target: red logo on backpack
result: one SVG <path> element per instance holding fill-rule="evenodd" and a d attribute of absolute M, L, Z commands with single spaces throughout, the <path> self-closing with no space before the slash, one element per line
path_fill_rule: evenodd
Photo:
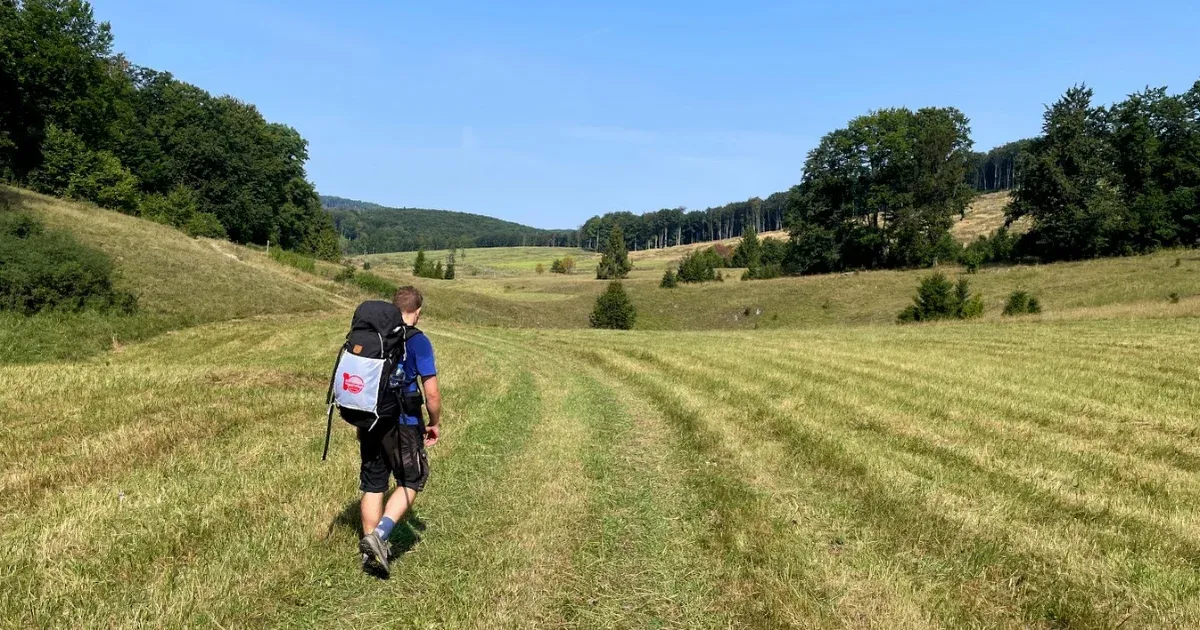
<path fill-rule="evenodd" d="M 356 375 L 352 375 L 348 373 L 343 373 L 343 382 L 342 389 L 353 394 L 359 394 L 364 388 L 364 382 L 362 378 Z"/>

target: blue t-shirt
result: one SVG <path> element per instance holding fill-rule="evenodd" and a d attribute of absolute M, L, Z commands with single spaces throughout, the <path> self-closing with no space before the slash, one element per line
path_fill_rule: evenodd
<path fill-rule="evenodd" d="M 405 392 L 411 392 L 418 391 L 417 377 L 428 378 L 437 374 L 434 352 L 431 342 L 424 333 L 418 333 L 406 342 L 406 358 L 397 368 L 389 380 L 389 387 Z M 420 417 L 402 414 L 400 420 L 401 424 L 414 425 L 420 425 Z"/>

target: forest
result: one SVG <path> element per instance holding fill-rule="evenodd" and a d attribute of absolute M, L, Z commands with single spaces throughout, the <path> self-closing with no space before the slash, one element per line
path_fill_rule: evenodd
<path fill-rule="evenodd" d="M 167 223 L 196 236 L 226 237 L 240 243 L 274 244 L 333 261 L 341 256 L 331 217 L 322 210 L 314 187 L 306 177 L 307 143 L 294 128 L 266 121 L 256 107 L 230 96 L 214 96 L 167 73 L 139 66 L 113 51 L 111 25 L 96 21 L 90 4 L 81 0 L 0 0 L 0 176 L 0 180 Z"/>
<path fill-rule="evenodd" d="M 477 247 L 542 246 L 579 246 L 577 230 L 543 230 L 487 216 L 460 212 L 414 208 L 388 208 L 377 204 L 323 195 L 320 202 L 331 213 L 345 253 L 360 254 L 417 250 L 421 248 L 442 249 Z"/>

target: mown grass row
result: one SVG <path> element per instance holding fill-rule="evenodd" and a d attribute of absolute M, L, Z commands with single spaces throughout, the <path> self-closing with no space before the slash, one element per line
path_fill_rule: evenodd
<path fill-rule="evenodd" d="M 431 485 L 392 541 L 405 552 L 392 581 L 377 582 L 357 570 L 356 448 L 350 431 L 338 425 L 330 462 L 320 463 L 326 371 L 347 319 L 297 316 L 217 324 L 175 334 L 80 364 L 0 365 L 0 378 L 29 385 L 0 392 L 0 401 L 28 410 L 0 426 L 0 545 L 15 551 L 0 559 L 0 625 L 164 626 L 642 627 L 1181 627 L 1200 622 L 1197 517 L 1194 432 L 1200 375 L 1200 324 L 1191 319 L 821 330 L 802 336 L 773 333 L 625 333 L 504 330 L 432 324 L 447 402 L 446 439 L 434 449 Z"/>
<path fill-rule="evenodd" d="M 1194 424 L 1195 377 L 1113 394 L 1106 373 L 1131 370 L 1149 374 L 1196 363 L 1195 321 L 1164 323 L 1109 323 L 1106 344 L 1116 357 L 1097 356 L 1087 369 L 1064 369 L 1052 359 L 1011 362 L 965 352 L 930 360 L 929 341 L 949 347 L 986 339 L 1054 357 L 1071 354 L 1075 332 L 1088 337 L 1086 325 L 1045 328 L 1034 334 L 1026 327 L 942 327 L 913 332 L 901 341 L 868 331 L 827 333 L 827 339 L 774 343 L 766 352 L 777 360 L 719 353 L 693 339 L 647 344 L 629 343 L 621 353 L 631 378 L 644 378 L 676 397 L 664 404 L 664 414 L 687 409 L 716 426 L 739 425 L 722 443 L 775 506 L 804 496 L 800 535 L 789 538 L 797 549 L 813 545 L 833 531 L 837 557 L 860 564 L 863 570 L 898 577 L 856 585 L 880 587 L 892 581 L 895 595 L 884 609 L 863 604 L 876 615 L 899 615 L 911 601 L 945 625 L 1010 625 L 1071 623 L 1086 626 L 1113 625 L 1125 618 L 1137 626 L 1194 622 L 1196 538 L 1188 496 L 1197 488 L 1184 474 L 1175 475 L 1169 491 L 1154 488 L 1154 474 L 1105 476 L 1099 489 L 1087 462 L 1071 453 L 1095 436 L 1073 436 L 1069 430 L 1042 435 L 1040 397 L 1060 389 L 1071 390 L 1080 419 L 1118 431 L 1147 404 L 1162 424 Z M 1101 462 L 1099 470 L 1115 473 L 1145 463 L 1137 453 Z M 1025 371 L 1041 376 L 1040 382 L 1009 392 L 1002 385 Z M 773 556 L 773 571 L 783 574 L 794 565 L 783 555 Z M 878 355 L 905 356 L 905 366 L 873 362 Z M 1187 454 L 1192 445 L 1176 433 L 1172 449 Z M 975 379 L 968 366 L 988 367 L 988 378 Z M 957 386 L 971 389 L 974 396 L 948 396 Z M 1102 442 L 1089 456 L 1102 459 L 1107 450 Z M 1165 467 L 1150 463 L 1155 472 L 1171 473 L 1171 462 Z M 914 379 L 895 376 L 906 369 L 920 374 Z M 1112 398 L 1108 407 L 1093 407 L 1089 402 Z"/>

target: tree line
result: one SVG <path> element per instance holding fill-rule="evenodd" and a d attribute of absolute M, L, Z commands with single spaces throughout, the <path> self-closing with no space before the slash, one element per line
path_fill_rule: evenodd
<path fill-rule="evenodd" d="M 954 108 L 886 109 L 856 118 L 846 127 L 827 134 L 807 156 L 802 182 L 789 193 L 787 216 L 790 238 L 782 270 L 793 275 L 844 270 L 933 266 L 939 262 L 963 262 L 971 269 L 988 262 L 1051 261 L 1143 253 L 1161 247 L 1200 245 L 1200 84 L 1199 80 L 1188 91 L 1172 96 L 1163 88 L 1149 88 L 1107 108 L 1092 104 L 1093 91 L 1081 85 L 1070 89 L 1044 113 L 1042 135 L 998 148 L 983 164 L 992 174 L 972 182 L 973 174 L 982 175 L 978 154 L 972 152 L 967 118 Z M 1013 202 L 1006 209 L 1006 228 L 963 248 L 948 233 L 977 190 L 1013 189 Z M 1027 216 L 1032 228 L 1020 237 L 1009 232 L 1007 226 Z"/>
<path fill-rule="evenodd" d="M 758 197 L 700 210 L 689 211 L 683 207 L 648 212 L 639 215 L 626 211 L 609 213 L 589 218 L 579 229 L 577 239 L 583 248 L 598 250 L 606 243 L 614 226 L 619 226 L 628 250 L 642 250 L 722 240 L 738 237 L 748 228 L 760 232 L 784 229 L 788 192 L 778 192 L 763 199 Z"/>
<path fill-rule="evenodd" d="M 414 208 L 390 208 L 367 202 L 361 202 L 337 197 L 321 196 L 321 202 L 331 214 L 344 251 L 349 254 L 364 254 L 424 249 L 450 249 L 475 247 L 556 246 L 579 247 L 577 230 L 543 230 L 487 216 L 460 212 Z"/>
<path fill-rule="evenodd" d="M 1093 92 L 1084 86 L 1073 87 L 1044 113 L 1043 135 L 1033 140 L 1022 161 L 1020 182 L 1008 211 L 1008 222 L 1029 216 L 1033 228 L 1012 247 L 1016 256 L 1035 256 L 1046 261 L 1142 253 L 1162 247 L 1200 245 L 1200 80 L 1187 91 L 1171 96 L 1165 88 L 1148 88 L 1108 107 L 1092 104 Z"/>
<path fill-rule="evenodd" d="M 760 197 L 690 212 L 684 207 L 647 212 L 639 215 L 629 212 L 614 212 L 592 217 L 579 228 L 578 241 L 582 247 L 598 251 L 604 245 L 613 226 L 620 225 L 628 248 L 632 250 L 660 248 L 741 237 L 746 230 L 752 229 L 757 233 L 781 230 L 787 228 L 788 199 L 790 191 L 776 192 L 764 199 Z M 989 192 L 1014 189 L 1017 181 L 1019 157 L 1032 141 L 1027 139 L 1008 143 L 994 148 L 986 153 L 969 151 L 965 155 L 968 165 L 963 174 L 963 181 L 978 192 Z"/>
<path fill-rule="evenodd" d="M 970 155 L 971 165 L 967 174 L 967 181 L 976 190 L 982 192 L 992 192 L 1014 189 L 1018 180 L 1020 158 L 1032 143 L 1032 139 L 1023 139 L 996 147 L 986 153 L 974 152 Z"/>
<path fill-rule="evenodd" d="M 331 217 L 323 211 L 314 188 L 306 177 L 307 143 L 292 127 L 267 122 L 255 107 L 227 95 L 216 97 L 167 73 L 135 65 L 113 50 L 110 24 L 96 21 L 90 4 L 81 0 L 0 0 L 0 169 L 0 179 L 47 193 L 93 202 L 98 205 L 168 223 L 196 235 L 224 237 L 243 243 L 267 243 L 332 260 L 341 257 Z"/>

